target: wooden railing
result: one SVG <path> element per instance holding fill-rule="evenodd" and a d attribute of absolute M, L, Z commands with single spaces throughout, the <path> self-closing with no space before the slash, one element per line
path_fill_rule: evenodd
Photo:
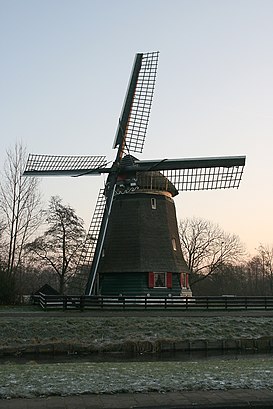
<path fill-rule="evenodd" d="M 70 296 L 47 295 L 40 293 L 33 297 L 34 303 L 40 305 L 44 310 L 51 309 L 76 310 L 83 311 L 87 309 L 165 309 L 188 310 L 248 310 L 258 309 L 261 310 L 273 310 L 273 296 L 253 296 L 249 297 L 239 296 L 215 296 L 181 297 L 177 296 L 169 297 L 137 296 Z"/>

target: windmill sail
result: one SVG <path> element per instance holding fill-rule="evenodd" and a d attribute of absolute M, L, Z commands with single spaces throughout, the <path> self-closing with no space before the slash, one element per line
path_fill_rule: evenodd
<path fill-rule="evenodd" d="M 94 219 L 94 224 L 97 229 L 97 235 L 95 230 L 96 239 L 95 246 L 92 250 L 92 263 L 88 278 L 87 284 L 85 290 L 85 295 L 91 295 L 94 291 L 94 290 L 99 262 L 102 254 L 104 242 L 107 230 L 108 224 L 113 202 L 115 191 L 116 184 L 112 185 L 109 191 L 107 191 L 107 186 L 104 190 L 105 199 L 104 203 L 101 207 L 99 214 L 98 220 Z M 102 202 L 102 197 L 98 199 Z M 114 183 L 114 178 L 112 182 Z M 92 234 L 90 230 L 91 235 Z"/>
<path fill-rule="evenodd" d="M 245 156 L 233 156 L 231 157 L 219 157 L 183 159 L 172 159 L 135 161 L 135 162 L 131 169 L 135 168 L 139 172 L 150 172 L 160 171 L 179 191 L 200 190 L 220 189 L 233 188 L 238 188 L 241 180 L 245 164 Z"/>
<path fill-rule="evenodd" d="M 153 96 L 158 62 L 159 52 L 151 52 L 153 53 L 137 54 L 133 68 L 129 85 L 118 127 L 113 147 L 114 148 L 123 144 L 128 151 L 142 153 L 149 119 Z"/>
<path fill-rule="evenodd" d="M 243 170 L 243 166 L 227 167 L 222 167 L 220 166 L 218 167 L 198 168 L 188 169 L 170 170 L 161 172 L 171 181 L 178 191 L 208 190 L 221 189 L 234 188 L 238 188 L 242 178 Z"/>
<path fill-rule="evenodd" d="M 84 246 L 80 256 L 78 264 L 75 272 L 75 276 L 80 280 L 82 276 L 85 280 L 85 286 L 86 284 L 86 279 L 85 272 L 89 273 L 93 260 L 101 226 L 106 200 L 104 193 L 104 189 L 100 189 L 94 212 L 86 238 Z"/>
<path fill-rule="evenodd" d="M 44 155 L 30 154 L 27 161 L 26 167 L 24 172 L 24 176 L 77 176 L 85 173 L 96 174 L 101 174 L 107 164 L 106 157 L 104 156 L 75 156 L 63 155 L 59 156 L 53 155 Z"/>

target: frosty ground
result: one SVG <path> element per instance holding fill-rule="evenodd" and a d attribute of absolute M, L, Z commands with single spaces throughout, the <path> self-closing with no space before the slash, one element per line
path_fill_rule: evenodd
<path fill-rule="evenodd" d="M 0 367 L 0 397 L 6 398 L 95 393 L 141 392 L 156 391 L 160 392 L 188 390 L 250 388 L 273 388 L 273 359 L 270 355 L 261 357 L 253 355 L 247 359 L 233 359 L 193 360 L 185 362 L 158 362 L 154 361 L 114 362 L 86 362 L 81 361 L 56 363 L 41 363 L 36 359 L 23 364 L 11 362 L 7 356 L 3 358 Z M 256 338 L 268 336 L 273 336 L 273 317 L 212 317 L 208 315 L 204 317 L 104 317 L 76 316 L 51 317 L 46 314 L 42 317 L 1 317 L 0 346 L 2 351 L 7 347 L 14 346 L 20 353 L 29 345 L 54 344 L 62 343 L 82 345 L 88 345 L 89 349 L 102 353 L 113 351 L 123 351 L 126 346 L 140 342 L 152 344 L 163 341 L 178 342 L 183 340 Z"/>
<path fill-rule="evenodd" d="M 160 341 L 177 342 L 187 340 L 222 340 L 246 338 L 256 338 L 273 336 L 273 317 L 212 317 L 208 316 L 200 317 L 140 317 L 106 317 L 102 318 L 86 316 L 76 317 L 48 317 L 46 313 L 43 317 L 26 317 L 12 318 L 0 317 L 1 326 L 0 337 L 0 349 L 6 346 L 12 346 L 23 349 L 28 345 L 39 345 L 43 343 L 52 344 L 63 343 L 89 346 L 92 351 L 119 351 L 132 343 L 143 342 L 154 344 Z"/>
<path fill-rule="evenodd" d="M 237 359 L 225 360 L 218 359 L 187 362 L 138 362 L 116 363 L 68 363 L 40 364 L 33 362 L 24 365 L 7 363 L 0 366 L 0 377 L 1 381 L 0 392 L 0 398 L 28 397 L 60 395 L 62 396 L 89 393 L 93 394 L 131 392 L 146 392 L 155 391 L 160 392 L 194 390 L 225 389 L 248 388 L 254 389 L 261 388 L 273 389 L 273 357 L 266 358 Z"/>

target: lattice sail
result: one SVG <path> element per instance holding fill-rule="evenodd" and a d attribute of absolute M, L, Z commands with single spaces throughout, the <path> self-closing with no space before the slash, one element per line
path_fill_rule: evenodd
<path fill-rule="evenodd" d="M 106 200 L 104 193 L 105 189 L 100 189 L 97 201 L 86 239 L 83 249 L 79 258 L 78 264 L 76 268 L 75 275 L 79 280 L 83 276 L 85 279 L 85 285 L 86 283 L 88 274 L 89 274 L 93 259 L 97 243 L 104 211 Z"/>
<path fill-rule="evenodd" d="M 126 170 L 131 171 L 135 169 L 139 172 L 143 172 L 150 176 L 155 172 L 160 172 L 168 179 L 165 179 L 173 184 L 177 190 L 183 191 L 192 190 L 206 190 L 215 189 L 238 188 L 241 180 L 245 163 L 245 156 L 229 156 L 225 157 L 215 157 L 199 158 L 177 159 L 149 160 L 136 160 L 132 166 L 127 166 Z M 155 173 L 154 181 L 149 182 L 155 185 L 157 178 Z"/>
<path fill-rule="evenodd" d="M 38 176 L 55 176 L 62 175 L 77 176 L 81 174 L 88 173 L 90 170 L 90 174 L 101 174 L 100 169 L 105 167 L 107 165 L 106 156 L 68 156 L 44 155 L 30 154 L 28 158 L 25 170 L 23 175 Z"/>
<path fill-rule="evenodd" d="M 175 186 L 177 190 L 182 191 L 205 190 L 221 189 L 232 188 L 238 188 L 241 181 L 242 176 L 243 172 L 243 166 L 238 166 L 234 167 L 216 167 L 206 168 L 188 169 L 168 170 L 162 171 L 162 174 Z"/>
<path fill-rule="evenodd" d="M 125 149 L 132 152 L 142 153 L 149 119 L 154 91 L 156 75 L 158 63 L 159 52 L 151 52 L 153 53 L 139 54 L 136 55 L 136 59 L 123 108 L 114 144 L 114 148 L 125 140 Z"/>

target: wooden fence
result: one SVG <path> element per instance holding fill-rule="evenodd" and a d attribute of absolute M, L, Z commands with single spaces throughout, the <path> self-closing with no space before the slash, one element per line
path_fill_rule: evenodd
<path fill-rule="evenodd" d="M 187 310 L 273 310 L 273 296 L 259 296 L 255 297 L 233 296 L 212 296 L 206 297 L 202 296 L 194 297 L 168 297 L 136 296 L 132 297 L 128 296 L 65 296 L 47 295 L 40 293 L 32 298 L 34 303 L 40 305 L 44 310 L 52 309 L 75 310 L 83 311 L 87 309 L 139 309 L 164 309 Z"/>

